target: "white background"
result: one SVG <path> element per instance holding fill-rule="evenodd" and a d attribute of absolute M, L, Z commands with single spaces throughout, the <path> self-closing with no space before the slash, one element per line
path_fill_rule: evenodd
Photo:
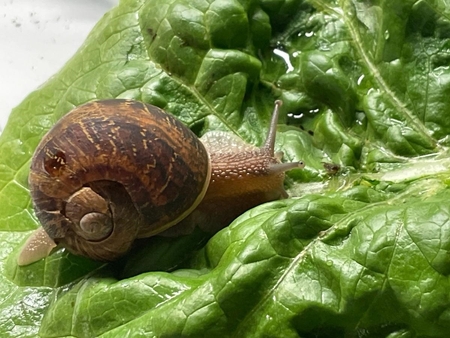
<path fill-rule="evenodd" d="M 74 54 L 98 20 L 110 9 L 118 4 L 119 0 L 0 0 L 0 133 L 6 124 L 8 116 L 12 108 L 18 105 L 26 96 L 59 70 L 70 57 Z"/>

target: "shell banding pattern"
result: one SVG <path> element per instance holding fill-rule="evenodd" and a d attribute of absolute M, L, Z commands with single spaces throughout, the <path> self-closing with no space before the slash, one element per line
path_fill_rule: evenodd
<path fill-rule="evenodd" d="M 113 260 L 124 252 L 114 254 L 116 242 L 122 240 L 119 251 L 127 251 L 134 238 L 147 237 L 162 231 L 178 222 L 192 211 L 202 198 L 207 188 L 210 172 L 208 155 L 204 146 L 194 134 L 179 121 L 159 108 L 133 100 L 114 99 L 91 102 L 76 108 L 63 117 L 43 138 L 37 148 L 31 164 L 29 183 L 31 194 L 37 217 L 50 237 L 73 252 L 102 260 Z"/>

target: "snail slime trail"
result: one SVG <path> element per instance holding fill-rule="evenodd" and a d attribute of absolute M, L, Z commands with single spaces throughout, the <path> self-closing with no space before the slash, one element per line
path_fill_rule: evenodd
<path fill-rule="evenodd" d="M 36 214 L 42 226 L 27 241 L 17 259 L 19 265 L 29 264 L 47 256 L 56 244 L 75 254 L 102 261 L 113 261 L 127 253 L 137 239 L 149 237 L 161 233 L 168 236 L 190 233 L 196 226 L 207 232 L 215 232 L 227 225 L 244 211 L 262 203 L 286 197 L 283 185 L 284 171 L 305 166 L 303 162 L 281 163 L 282 154 L 274 153 L 276 127 L 281 101 L 276 101 L 265 143 L 259 148 L 245 143 L 234 134 L 223 132 L 208 132 L 200 139 L 176 118 L 157 107 L 137 101 L 124 99 L 111 99 L 90 102 L 75 108 L 56 123 L 40 142 L 32 158 L 29 178 L 30 192 Z"/>

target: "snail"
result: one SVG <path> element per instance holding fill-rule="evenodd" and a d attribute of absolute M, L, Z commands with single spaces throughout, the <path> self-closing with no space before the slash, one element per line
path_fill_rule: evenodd
<path fill-rule="evenodd" d="M 199 139 L 193 132 L 174 117 L 156 106 L 128 99 L 111 99 L 90 102 L 75 108 L 58 121 L 43 138 L 36 149 L 31 162 L 29 178 L 30 193 L 37 218 L 42 225 L 26 241 L 17 259 L 18 265 L 26 265 L 48 256 L 54 247 L 61 246 L 73 253 L 101 261 L 113 261 L 129 251 L 135 240 L 163 233 L 169 236 L 185 233 L 198 226 L 208 231 L 217 231 L 245 211 L 261 203 L 287 197 L 283 184 L 285 171 L 304 166 L 303 162 L 281 163 L 282 153 L 274 153 L 276 127 L 281 101 L 276 101 L 266 141 L 260 148 L 247 144 L 233 134 L 225 132 L 209 132 Z"/>

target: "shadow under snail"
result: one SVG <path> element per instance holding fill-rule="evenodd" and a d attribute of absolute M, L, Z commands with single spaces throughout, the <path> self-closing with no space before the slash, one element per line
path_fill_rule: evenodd
<path fill-rule="evenodd" d="M 95 260 L 112 261 L 128 252 L 135 239 L 148 237 L 164 232 L 169 236 L 190 232 L 196 225 L 206 231 L 215 232 L 227 225 L 246 210 L 265 202 L 287 197 L 283 184 L 285 171 L 304 166 L 303 162 L 281 163 L 282 153 L 274 153 L 276 127 L 281 101 L 276 101 L 269 130 L 264 144 L 259 148 L 247 144 L 233 134 L 225 132 L 208 132 L 200 139 L 188 128 L 175 118 L 157 107 L 137 101 L 124 99 L 111 99 L 90 102 L 75 108 L 56 123 L 40 142 L 32 159 L 29 178 L 30 191 L 36 215 L 42 225 L 28 238 L 17 259 L 18 265 L 27 265 L 49 255 L 52 249 L 58 245 L 66 248 L 72 253 L 89 257 Z"/>

